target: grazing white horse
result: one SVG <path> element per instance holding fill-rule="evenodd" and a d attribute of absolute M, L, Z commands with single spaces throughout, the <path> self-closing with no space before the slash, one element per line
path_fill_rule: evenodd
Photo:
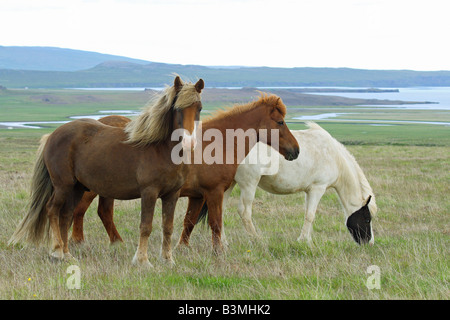
<path fill-rule="evenodd" d="M 346 216 L 346 224 L 355 241 L 359 244 L 366 243 L 373 244 L 374 240 L 371 221 L 372 215 L 376 215 L 377 208 L 373 191 L 363 172 L 355 159 L 346 148 L 316 123 L 307 122 L 309 129 L 292 131 L 300 146 L 300 155 L 295 161 L 287 161 L 274 150 L 261 143 L 251 150 L 247 158 L 239 165 L 234 181 L 240 186 L 241 192 L 238 210 L 247 231 L 253 235 L 257 235 L 256 231 L 251 219 L 252 211 L 252 205 L 257 187 L 274 194 L 290 194 L 302 191 L 306 192 L 306 210 L 303 228 L 298 240 L 311 241 L 312 226 L 319 201 L 328 188 L 334 188 L 338 195 Z M 270 161 L 277 161 L 279 165 L 277 173 L 269 175 L 265 174 L 268 164 L 261 164 L 262 161 L 249 161 L 253 157 L 257 157 L 258 152 L 270 153 Z M 230 195 L 235 183 L 227 191 L 226 196 Z"/>

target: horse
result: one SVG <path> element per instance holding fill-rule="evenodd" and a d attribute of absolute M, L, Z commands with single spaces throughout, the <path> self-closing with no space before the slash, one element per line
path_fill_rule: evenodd
<path fill-rule="evenodd" d="M 238 167 L 233 184 L 227 192 L 227 199 L 235 184 L 239 185 L 241 191 L 238 209 L 239 214 L 247 232 L 254 236 L 258 235 L 251 219 L 252 211 L 252 205 L 257 187 L 274 194 L 291 194 L 304 191 L 306 195 L 305 207 L 306 212 L 301 233 L 297 240 L 310 243 L 313 222 L 319 201 L 328 188 L 334 188 L 338 195 L 346 217 L 345 223 L 353 238 L 359 244 L 368 243 L 373 245 L 374 241 L 372 226 L 372 216 L 376 214 L 377 208 L 373 191 L 361 168 L 348 150 L 325 130 L 315 123 L 307 122 L 309 129 L 291 131 L 302 148 L 302 152 L 295 161 L 287 161 L 277 153 L 260 143 L 255 147 L 247 157 L 258 156 L 257 151 L 264 155 L 269 153 L 269 160 L 278 162 L 278 170 L 273 175 L 266 175 L 261 171 L 268 163 L 243 161 Z"/>
<path fill-rule="evenodd" d="M 183 231 L 177 246 L 188 246 L 190 235 L 197 221 L 202 206 L 209 207 L 210 217 L 209 221 L 212 232 L 212 240 L 214 252 L 218 253 L 222 252 L 223 246 L 220 240 L 222 225 L 222 201 L 224 193 L 229 187 L 233 181 L 238 165 L 256 142 L 260 141 L 277 148 L 286 159 L 292 160 L 298 157 L 299 151 L 299 146 L 296 140 L 289 130 L 284 120 L 287 110 L 280 97 L 273 95 L 269 96 L 262 94 L 258 100 L 245 104 L 235 106 L 226 110 L 220 110 L 203 121 L 200 128 L 202 132 L 199 141 L 202 147 L 197 148 L 191 155 L 191 162 L 188 175 L 180 191 L 180 197 L 189 197 L 188 206 L 183 224 Z M 112 217 L 113 213 L 112 206 L 101 208 L 104 204 L 99 202 L 99 211 L 104 220 L 112 223 L 103 223 L 112 243 L 116 240 L 113 236 L 115 228 Z M 236 133 L 235 137 L 239 143 L 235 143 L 235 139 L 226 143 L 220 143 L 216 140 L 226 136 L 229 131 Z M 256 133 L 260 129 L 267 131 L 267 136 L 257 134 L 255 139 L 246 139 L 245 135 L 252 130 Z M 74 218 L 74 230 L 78 230 L 76 224 L 80 225 L 86 208 L 81 208 L 80 219 Z M 272 141 L 272 134 L 277 134 L 278 141 Z M 225 160 L 232 153 L 231 162 Z M 211 133 L 217 133 L 213 141 Z M 239 147 L 243 151 L 239 157 Z M 196 162 L 197 156 L 201 160 Z M 211 158 L 212 153 L 216 153 Z"/>
<path fill-rule="evenodd" d="M 188 165 L 173 163 L 171 154 L 174 147 L 181 143 L 183 152 L 188 152 L 195 147 L 196 124 L 199 119 L 202 106 L 201 101 L 201 92 L 204 87 L 204 82 L 201 78 L 196 84 L 184 82 L 176 75 L 173 86 L 167 87 L 153 99 L 137 118 L 128 123 L 124 129 L 106 125 L 91 119 L 78 119 L 60 126 L 41 143 L 33 174 L 30 207 L 9 241 L 11 245 L 23 240 L 37 245 L 52 238 L 50 256 L 58 260 L 73 258 L 68 249 L 68 230 L 72 222 L 73 211 L 85 192 L 92 191 L 105 198 L 126 200 L 141 198 L 141 217 L 139 243 L 131 263 L 147 267 L 152 266 L 148 259 L 148 239 L 152 230 L 152 223 L 155 203 L 158 198 L 162 198 L 163 234 L 161 257 L 166 261 L 172 264 L 171 238 L 173 230 L 173 219 L 176 202 L 188 171 Z M 184 130 L 180 141 L 173 141 L 172 134 L 179 129 Z"/>
<path fill-rule="evenodd" d="M 97 197 L 97 193 L 90 191 L 86 191 L 83 195 L 80 201 L 73 211 L 73 226 L 71 240 L 76 243 L 80 243 L 84 241 L 83 224 L 84 215 L 94 199 Z M 113 244 L 119 242 L 124 242 L 116 228 L 113 219 L 113 215 L 109 213 L 114 211 L 114 199 L 106 198 L 100 196 L 98 202 L 97 212 L 107 232 L 110 239 L 110 243 Z M 126 117 L 118 115 L 110 115 L 97 120 L 106 125 L 123 128 L 132 120 Z"/>
<path fill-rule="evenodd" d="M 197 151 L 203 150 L 202 162 L 192 164 L 187 179 L 180 192 L 180 197 L 188 197 L 188 205 L 183 224 L 183 230 L 178 243 L 181 247 L 189 245 L 189 239 L 201 211 L 206 209 L 210 212 L 208 222 L 212 232 L 212 238 L 213 252 L 217 254 L 222 253 L 224 248 L 221 240 L 222 224 L 222 207 L 224 194 L 232 183 L 239 164 L 257 142 L 263 143 L 273 147 L 288 161 L 292 161 L 298 157 L 300 151 L 299 144 L 288 128 L 284 120 L 287 110 L 280 97 L 261 93 L 261 97 L 257 100 L 246 104 L 238 105 L 230 109 L 219 111 L 202 122 L 202 132 L 203 139 L 202 148 Z M 238 140 L 237 144 L 227 139 L 226 143 L 216 143 L 217 138 L 226 136 L 230 132 L 234 132 Z M 254 132 L 258 133 L 252 138 L 246 139 L 246 132 Z M 218 133 L 212 143 L 212 131 Z M 226 161 L 231 153 L 233 161 Z M 208 158 L 208 152 L 212 155 Z M 263 135 L 264 129 L 267 134 Z M 276 138 L 272 139 L 274 133 Z M 213 154 L 214 145 L 216 148 Z M 211 161 L 213 157 L 216 161 Z"/>

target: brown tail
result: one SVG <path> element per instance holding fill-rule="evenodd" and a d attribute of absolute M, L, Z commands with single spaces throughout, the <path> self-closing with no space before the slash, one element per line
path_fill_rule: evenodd
<path fill-rule="evenodd" d="M 35 164 L 33 174 L 31 186 L 31 199 L 30 199 L 28 212 L 19 224 L 16 230 L 7 244 L 12 245 L 21 242 L 28 242 L 38 245 L 44 243 L 48 243 L 49 237 L 49 225 L 46 210 L 46 205 L 53 192 L 53 186 L 46 166 L 43 159 L 43 150 L 49 135 L 44 135 L 40 142 L 40 146 L 37 153 L 37 160 Z"/>

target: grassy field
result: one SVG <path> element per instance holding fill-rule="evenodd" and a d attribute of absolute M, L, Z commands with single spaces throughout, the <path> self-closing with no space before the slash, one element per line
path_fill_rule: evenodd
<path fill-rule="evenodd" d="M 277 196 L 258 189 L 253 210 L 254 222 L 261 236 L 257 240 L 247 235 L 237 213 L 239 190 L 234 190 L 225 215 L 225 229 L 229 245 L 225 254 L 219 257 L 212 255 L 210 230 L 199 225 L 193 232 L 190 249 L 174 251 L 175 266 L 169 267 L 159 259 L 161 240 L 161 205 L 158 201 L 150 243 L 149 254 L 153 269 L 145 270 L 132 266 L 131 261 L 137 246 L 140 205 L 139 200 L 127 201 L 116 201 L 115 222 L 125 243 L 111 247 L 94 205 L 88 211 L 85 218 L 86 243 L 82 245 L 71 245 L 71 252 L 79 261 L 55 263 L 48 258 L 47 249 L 28 246 L 8 247 L 7 242 L 26 210 L 32 168 L 40 136 L 53 129 L 0 129 L 0 299 L 294 299 L 449 299 L 450 198 L 448 197 L 450 176 L 450 136 L 448 127 L 414 124 L 379 127 L 358 123 L 341 123 L 337 121 L 319 123 L 339 140 L 345 142 L 363 169 L 375 193 L 379 211 L 374 220 L 375 246 L 359 246 L 354 243 L 344 224 L 344 215 L 335 192 L 330 189 L 321 200 L 314 225 L 312 246 L 297 242 L 304 216 L 304 194 Z M 43 120 L 49 119 L 51 110 L 39 105 L 28 105 L 23 110 L 0 107 L 1 121 L 16 120 L 32 111 L 38 114 L 48 111 Z M 71 106 L 54 103 L 65 110 L 55 114 L 61 118 L 80 112 L 93 112 L 101 102 L 95 102 L 95 106 L 75 101 Z M 180 234 L 187 201 L 183 198 L 177 204 L 173 242 L 175 246 Z M 67 271 L 71 264 L 79 267 L 81 278 L 81 289 L 69 289 L 67 283 L 71 276 Z M 369 289 L 366 285 L 372 274 L 366 272 L 373 264 L 379 268 L 380 289 Z M 108 93 L 110 100 L 103 109 L 108 109 L 112 105 L 122 109 L 126 103 L 118 98 L 122 93 Z M 299 123 L 290 126 L 299 130 L 305 127 Z M 439 121 L 449 121 L 448 113 L 446 118 L 441 116 Z M 317 113 L 322 113 L 324 108 L 318 108 Z"/>

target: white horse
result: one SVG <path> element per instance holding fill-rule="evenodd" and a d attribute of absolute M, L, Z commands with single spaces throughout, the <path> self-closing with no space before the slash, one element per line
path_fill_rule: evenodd
<path fill-rule="evenodd" d="M 305 191 L 306 195 L 306 211 L 303 228 L 298 240 L 311 241 L 312 226 L 319 201 L 328 188 L 334 188 L 338 195 L 346 216 L 346 224 L 355 241 L 359 244 L 368 242 L 371 246 L 374 242 L 371 220 L 372 216 L 376 214 L 377 208 L 373 191 L 359 165 L 347 149 L 316 123 L 307 122 L 309 129 L 292 131 L 300 146 L 300 155 L 295 161 L 287 161 L 274 150 L 259 142 L 257 147 L 253 148 L 247 157 L 239 166 L 234 179 L 235 183 L 227 190 L 226 197 L 230 194 L 236 182 L 240 187 L 241 192 L 238 210 L 247 231 L 253 235 L 257 235 L 256 231 L 251 219 L 252 211 L 252 204 L 257 186 L 272 194 L 290 194 Z M 259 161 L 248 160 L 258 156 L 258 151 L 260 155 L 270 153 L 270 163 L 263 164 Z M 276 169 L 274 174 L 265 174 L 268 165 Z"/>

